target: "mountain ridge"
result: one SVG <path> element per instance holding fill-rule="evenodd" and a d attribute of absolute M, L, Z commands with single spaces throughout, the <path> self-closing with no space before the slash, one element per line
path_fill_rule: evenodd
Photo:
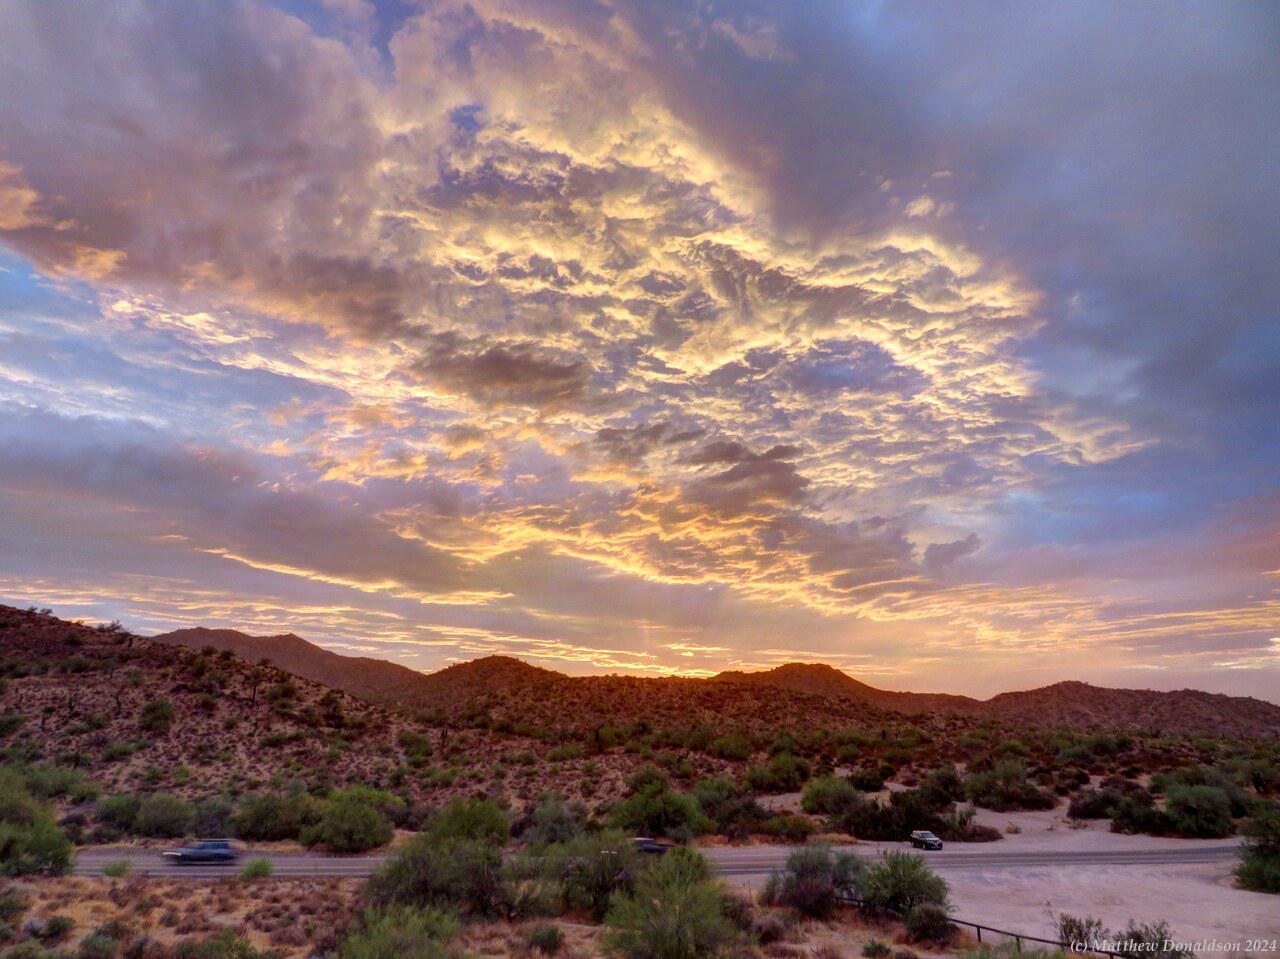
<path fill-rule="evenodd" d="M 705 679 L 667 677 L 571 676 L 508 656 L 487 656 L 424 673 L 379 658 L 342 656 L 290 633 L 258 637 L 235 630 L 195 627 L 152 636 L 152 641 L 193 647 L 212 646 L 251 660 L 268 659 L 276 666 L 375 703 L 412 708 L 458 708 L 470 702 L 503 698 L 514 704 L 527 697 L 544 701 L 591 687 L 617 699 L 622 710 L 628 697 L 643 697 L 645 690 L 707 688 L 705 684 L 778 689 L 805 696 L 852 701 L 862 705 L 905 714 L 946 714 L 1038 726 L 1059 725 L 1083 728 L 1158 728 L 1191 733 L 1280 737 L 1280 706 L 1257 699 L 1194 690 L 1160 691 L 1097 686 L 1077 680 L 1065 680 L 1042 687 L 1001 693 L 984 700 L 961 695 L 882 690 L 862 682 L 828 664 L 795 662 L 757 672 L 726 671 Z"/>

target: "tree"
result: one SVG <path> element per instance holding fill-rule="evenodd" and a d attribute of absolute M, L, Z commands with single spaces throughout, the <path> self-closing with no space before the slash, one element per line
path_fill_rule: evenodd
<path fill-rule="evenodd" d="M 1245 822 L 1242 830 L 1247 838 L 1240 848 L 1241 862 L 1235 871 L 1239 884 L 1245 888 L 1261 892 L 1280 893 L 1280 804 L 1271 802 L 1259 806 L 1251 818 Z"/>
<path fill-rule="evenodd" d="M 49 809 L 33 797 L 18 773 L 11 770 L 0 770 L 0 873 L 13 876 L 37 873 L 62 874 L 70 867 L 73 846 L 56 824 Z"/>
<path fill-rule="evenodd" d="M 639 855 L 625 835 L 615 829 L 585 836 L 560 848 L 551 868 L 560 879 L 563 900 L 566 906 L 589 909 L 595 919 L 600 920 L 606 914 L 612 895 L 630 886 L 639 866 Z"/>
<path fill-rule="evenodd" d="M 930 870 L 922 856 L 899 852 L 886 852 L 879 861 L 867 868 L 858 881 L 858 890 L 870 908 L 905 917 L 917 905 L 931 904 L 946 908 L 949 890 L 946 882 Z"/>
<path fill-rule="evenodd" d="M 385 845 L 390 842 L 394 834 L 393 826 L 377 808 L 357 798 L 337 798 L 324 803 L 318 822 L 302 832 L 301 839 L 305 845 L 325 844 L 331 852 L 342 854 L 359 853 Z"/>
<path fill-rule="evenodd" d="M 1218 838 L 1230 835 L 1233 830 L 1230 801 L 1225 792 L 1217 787 L 1206 785 L 1173 786 L 1167 791 L 1165 811 L 1175 831 L 1186 836 L 1198 838 Z"/>
<path fill-rule="evenodd" d="M 808 917 L 825 918 L 835 910 L 841 896 L 849 895 L 855 890 L 864 867 L 863 862 L 855 856 L 845 853 L 836 853 L 826 844 L 799 848 L 789 855 L 783 872 L 774 872 L 766 882 L 763 898 L 766 903 L 791 907 Z"/>
<path fill-rule="evenodd" d="M 725 916 L 723 893 L 719 885 L 711 881 L 708 867 L 700 855 L 690 849 L 675 849 L 639 877 L 632 892 L 617 897 L 605 918 L 610 930 L 605 939 L 605 949 L 628 959 L 709 959 L 723 954 L 736 938 L 735 929 Z"/>

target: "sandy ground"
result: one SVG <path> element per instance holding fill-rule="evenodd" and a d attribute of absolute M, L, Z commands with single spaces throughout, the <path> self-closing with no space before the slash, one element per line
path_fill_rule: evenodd
<path fill-rule="evenodd" d="M 1250 938 L 1280 940 L 1280 897 L 1234 889 L 1232 884 L 1232 862 L 1218 864 L 1134 865 L 1065 865 L 946 869 L 944 875 L 950 885 L 954 916 L 988 925 L 1045 937 L 1055 935 L 1055 913 L 1097 916 L 1112 930 L 1123 929 L 1131 919 L 1140 922 L 1167 920 L 1175 937 L 1188 941 L 1211 939 L 1243 945 Z M 1107 821 L 1072 822 L 1065 817 L 1065 804 L 1052 811 L 1002 813 L 979 809 L 976 821 L 1002 831 L 1004 838 L 991 844 L 964 844 L 964 852 L 996 851 L 1037 853 L 1146 851 L 1181 845 L 1189 847 L 1235 846 L 1239 840 L 1186 840 L 1111 833 Z M 858 843 L 856 849 L 866 855 L 884 849 L 906 849 L 905 843 Z M 790 806 L 798 797 L 772 797 L 781 809 Z M 1253 954 L 1263 957 L 1269 951 L 1259 948 Z"/>

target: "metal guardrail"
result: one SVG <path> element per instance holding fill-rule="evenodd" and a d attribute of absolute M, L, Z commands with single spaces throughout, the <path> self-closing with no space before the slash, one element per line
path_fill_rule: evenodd
<path fill-rule="evenodd" d="M 1068 952 L 1107 956 L 1116 959 L 1126 959 L 1125 954 L 1103 949 L 1091 948 L 1087 942 L 1083 944 L 1083 948 L 1074 943 L 1069 943 L 1001 929 L 947 915 L 948 921 L 957 926 L 967 927 L 974 930 L 979 943 L 983 943 L 983 932 L 1014 940 L 1016 951 L 1021 952 L 1024 941 L 1049 945 Z M 852 895 L 842 895 L 837 897 L 840 902 L 876 912 L 889 914 L 900 920 L 905 917 L 892 911 L 873 906 L 865 900 Z"/>

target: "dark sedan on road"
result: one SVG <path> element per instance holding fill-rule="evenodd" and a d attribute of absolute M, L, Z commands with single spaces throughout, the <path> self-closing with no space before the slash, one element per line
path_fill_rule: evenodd
<path fill-rule="evenodd" d="M 193 844 L 164 852 L 165 857 L 179 863 L 233 863 L 239 854 L 229 840 L 216 839 L 200 841 Z"/>
<path fill-rule="evenodd" d="M 942 840 L 930 831 L 924 830 L 917 830 L 910 833 L 910 840 L 913 847 L 928 850 L 940 850 L 944 847 Z"/>
<path fill-rule="evenodd" d="M 636 851 L 647 854 L 656 855 L 662 855 L 672 848 L 672 843 L 662 841 L 647 837 L 635 837 L 631 841 Z"/>

